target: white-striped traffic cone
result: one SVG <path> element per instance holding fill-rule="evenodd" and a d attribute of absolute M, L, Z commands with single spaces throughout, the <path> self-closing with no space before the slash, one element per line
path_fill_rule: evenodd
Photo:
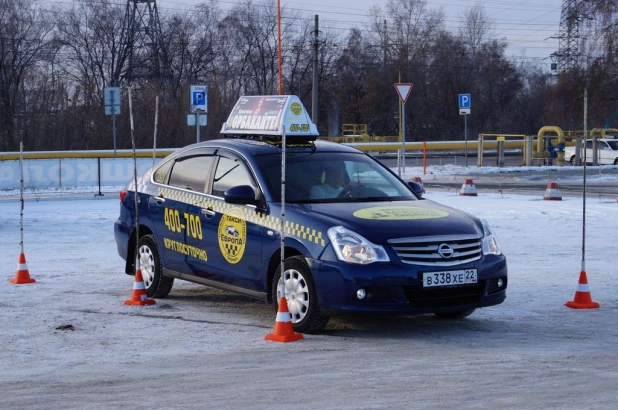
<path fill-rule="evenodd" d="M 17 270 L 15 277 L 8 282 L 15 284 L 24 284 L 35 283 L 36 280 L 30 277 L 24 253 L 20 253 Z"/>
<path fill-rule="evenodd" d="M 141 270 L 137 270 L 135 274 L 135 279 L 131 296 L 131 299 L 125 301 L 124 304 L 127 305 L 151 305 L 157 302 L 153 299 L 149 299 L 146 291 L 141 272 Z"/>
<path fill-rule="evenodd" d="M 562 197 L 559 189 L 558 188 L 558 184 L 555 182 L 550 182 L 547 187 L 543 198 L 545 200 L 562 200 Z"/>
<path fill-rule="evenodd" d="M 581 271 L 577 289 L 575 293 L 574 300 L 566 303 L 565 306 L 576 309 L 590 309 L 599 308 L 600 304 L 592 300 L 588 285 L 587 276 L 585 271 Z"/>
<path fill-rule="evenodd" d="M 265 340 L 280 342 L 290 342 L 303 339 L 303 335 L 299 333 L 295 333 L 291 321 L 291 316 L 288 309 L 286 297 L 281 297 L 279 301 L 277 314 L 273 333 L 266 335 Z"/>
<path fill-rule="evenodd" d="M 473 179 L 467 178 L 469 179 L 466 179 L 459 192 L 459 195 L 464 196 L 477 196 L 477 191 L 472 180 Z"/>

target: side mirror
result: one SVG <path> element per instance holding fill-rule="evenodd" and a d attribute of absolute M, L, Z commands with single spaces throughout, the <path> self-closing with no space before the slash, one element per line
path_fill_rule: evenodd
<path fill-rule="evenodd" d="M 419 199 L 423 199 L 423 195 L 425 194 L 425 190 L 423 185 L 417 182 L 413 181 L 407 181 L 407 185 L 410 187 L 413 192 Z"/>
<path fill-rule="evenodd" d="M 240 185 L 227 189 L 224 193 L 224 199 L 226 203 L 245 205 L 249 204 L 252 205 L 256 205 L 255 191 L 251 186 L 245 185 Z"/>

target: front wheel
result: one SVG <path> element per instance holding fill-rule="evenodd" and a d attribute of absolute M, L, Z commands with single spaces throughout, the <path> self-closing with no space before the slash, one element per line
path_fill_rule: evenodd
<path fill-rule="evenodd" d="M 324 329 L 329 320 L 329 316 L 323 315 L 320 311 L 317 300 L 317 295 L 309 267 L 303 256 L 293 256 L 285 260 L 285 271 L 283 277 L 281 275 L 281 266 L 279 266 L 273 278 L 272 286 L 273 304 L 276 311 L 278 308 L 278 302 L 281 297 L 285 297 L 287 301 L 293 327 L 296 332 L 307 333 L 315 333 Z"/>
<path fill-rule="evenodd" d="M 434 313 L 437 317 L 447 319 L 462 319 L 467 317 L 471 315 L 477 309 L 473 308 L 459 311 L 439 312 Z"/>
<path fill-rule="evenodd" d="M 613 165 L 618 165 L 618 158 L 616 158 L 613 163 Z"/>
<path fill-rule="evenodd" d="M 174 278 L 164 277 L 162 274 L 162 267 L 160 253 L 155 239 L 153 235 L 145 235 L 140 238 L 137 257 L 139 258 L 140 268 L 148 297 L 157 298 L 164 298 L 169 294 L 173 286 Z"/>
<path fill-rule="evenodd" d="M 576 164 L 576 157 L 574 154 L 572 157 L 571 155 L 570 162 L 569 160 L 571 166 L 575 166 Z"/>

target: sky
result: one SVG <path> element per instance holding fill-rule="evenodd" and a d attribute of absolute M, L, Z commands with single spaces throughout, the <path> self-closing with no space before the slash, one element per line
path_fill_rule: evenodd
<path fill-rule="evenodd" d="M 550 63 L 549 55 L 558 49 L 558 40 L 554 38 L 558 33 L 562 2 L 561 0 L 481 0 L 487 15 L 493 23 L 495 38 L 506 38 L 510 45 L 507 53 L 519 62 L 541 64 L 548 68 Z M 332 24 L 338 29 L 345 30 L 353 26 L 362 28 L 370 16 L 369 11 L 372 5 L 385 5 L 386 1 L 374 0 L 312 0 L 305 1 L 289 0 L 281 0 L 281 7 L 299 9 L 311 19 L 317 13 L 321 22 Z M 448 28 L 456 32 L 462 21 L 461 16 L 463 12 L 471 7 L 477 0 L 427 0 L 428 9 L 442 8 L 447 16 L 446 23 Z M 160 13 L 176 10 L 189 10 L 202 0 L 157 0 Z M 231 8 L 241 0 L 219 0 L 222 9 Z"/>
<path fill-rule="evenodd" d="M 11 285 L 7 281 L 15 275 L 19 252 L 19 202 L 15 196 L 0 201 L 0 408 L 59 409 L 155 408 L 286 409 L 298 402 L 325 409 L 404 408 L 415 402 L 418 408 L 614 408 L 617 399 L 617 315 L 615 246 L 618 206 L 615 198 L 587 199 L 587 276 L 592 300 L 601 304 L 599 309 L 583 311 L 566 308 L 563 303 L 574 299 L 580 271 L 582 198 L 564 197 L 562 201 L 544 201 L 541 196 L 480 191 L 477 197 L 458 196 L 454 191 L 427 191 L 427 198 L 486 219 L 497 233 L 508 262 L 509 286 L 504 304 L 481 309 L 463 321 L 441 321 L 429 316 L 373 319 L 333 318 L 324 333 L 293 343 L 264 342 L 264 336 L 273 330 L 275 316 L 271 306 L 261 302 L 177 280 L 169 297 L 147 307 L 124 306 L 133 288 L 133 278 L 123 273 L 124 262 L 117 254 L 112 228 L 120 210 L 117 195 L 27 199 L 24 208 L 24 240 L 28 271 L 35 284 Z"/>

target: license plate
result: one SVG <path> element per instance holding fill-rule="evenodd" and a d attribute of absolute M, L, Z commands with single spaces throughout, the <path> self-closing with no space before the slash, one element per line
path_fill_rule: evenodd
<path fill-rule="evenodd" d="M 423 273 L 423 287 L 453 286 L 478 283 L 477 269 L 467 269 L 465 270 L 460 270 L 437 272 L 427 272 Z"/>

